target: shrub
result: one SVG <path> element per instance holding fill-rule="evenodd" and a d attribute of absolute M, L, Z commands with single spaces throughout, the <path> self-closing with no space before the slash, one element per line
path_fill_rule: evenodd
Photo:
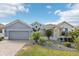
<path fill-rule="evenodd" d="M 52 41 L 48 41 L 47 44 L 49 46 L 50 46 L 54 43 Z"/>
<path fill-rule="evenodd" d="M 78 51 L 79 49 L 79 38 L 77 38 L 74 40 L 75 44 L 75 47 Z"/>
<path fill-rule="evenodd" d="M 32 39 L 36 42 L 34 43 L 38 43 L 38 41 L 40 37 L 41 36 L 39 31 L 34 32 L 32 34 Z"/>
<path fill-rule="evenodd" d="M 69 47 L 71 47 L 71 43 L 69 42 L 64 42 L 64 46 Z"/>
<path fill-rule="evenodd" d="M 2 41 L 4 38 L 5 37 L 0 37 L 0 41 Z"/>
<path fill-rule="evenodd" d="M 39 39 L 39 43 L 40 45 L 44 45 L 46 42 L 45 38 L 44 37 L 40 37 Z"/>

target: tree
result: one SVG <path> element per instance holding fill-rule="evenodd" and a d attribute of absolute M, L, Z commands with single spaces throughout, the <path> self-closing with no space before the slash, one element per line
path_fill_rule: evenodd
<path fill-rule="evenodd" d="M 32 28 L 34 32 L 39 31 L 41 29 L 39 28 Z"/>
<path fill-rule="evenodd" d="M 77 38 L 74 40 L 75 44 L 75 47 L 78 51 L 79 49 L 79 38 Z"/>
<path fill-rule="evenodd" d="M 70 32 L 69 31 L 69 36 L 71 36 L 72 40 L 72 41 L 76 40 L 74 39 L 79 37 L 79 28 L 75 28 L 75 29 Z"/>
<path fill-rule="evenodd" d="M 33 32 L 32 35 L 32 39 L 35 40 L 35 44 L 36 42 L 37 44 L 40 37 L 41 36 L 39 31 L 35 31 L 37 32 Z"/>
<path fill-rule="evenodd" d="M 45 31 L 46 33 L 47 38 L 48 36 L 48 40 L 50 40 L 50 36 L 52 35 L 52 31 L 54 30 L 49 29 Z"/>

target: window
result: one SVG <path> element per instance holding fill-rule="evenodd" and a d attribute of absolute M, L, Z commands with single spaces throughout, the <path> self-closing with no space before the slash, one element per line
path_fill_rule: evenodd
<path fill-rule="evenodd" d="M 65 28 L 65 33 L 68 33 L 68 28 Z"/>
<path fill-rule="evenodd" d="M 68 32 L 68 28 L 64 28 L 61 33 L 61 35 L 66 35 Z"/>
<path fill-rule="evenodd" d="M 65 35 L 65 33 L 66 32 L 62 31 L 61 35 Z"/>
<path fill-rule="evenodd" d="M 61 43 L 63 40 L 61 37 L 60 39 Z"/>
<path fill-rule="evenodd" d="M 64 41 L 67 42 L 68 40 L 68 38 L 64 38 Z"/>

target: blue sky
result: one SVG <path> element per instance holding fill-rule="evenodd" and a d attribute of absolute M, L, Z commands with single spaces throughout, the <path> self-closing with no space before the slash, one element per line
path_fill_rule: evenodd
<path fill-rule="evenodd" d="M 22 3 L 18 4 L 12 4 L 8 3 L 8 4 L 3 3 L 5 4 L 0 3 L 0 7 L 1 5 L 0 10 L 0 23 L 4 23 L 5 24 L 17 19 L 23 20 L 25 22 L 29 24 L 34 23 L 32 22 L 37 21 L 44 24 L 56 24 L 60 22 L 65 21 L 72 23 L 70 24 L 79 25 L 77 23 L 79 22 L 78 18 L 79 19 L 77 16 L 79 16 L 78 12 L 79 14 L 79 6 L 78 8 L 79 4 L 64 3 L 27 3 L 29 4 L 26 3 L 22 4 L 24 3 L 20 4 Z"/>

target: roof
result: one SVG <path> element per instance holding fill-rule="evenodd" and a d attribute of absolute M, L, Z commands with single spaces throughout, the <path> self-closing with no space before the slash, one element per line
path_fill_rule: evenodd
<path fill-rule="evenodd" d="M 11 22 L 6 25 L 6 27 L 13 25 L 18 22 L 23 24 L 29 27 L 30 29 L 31 27 L 31 26 L 22 21 L 18 19 L 16 20 Z"/>
<path fill-rule="evenodd" d="M 67 22 L 65 21 L 64 21 L 62 22 L 58 24 L 57 23 L 57 27 L 61 27 L 60 26 L 64 24 L 62 23 L 65 23 L 71 26 L 71 27 L 75 27 L 73 26 Z"/>
<path fill-rule="evenodd" d="M 44 28 L 48 29 L 52 29 L 57 25 L 52 24 L 48 24 L 44 26 L 46 27 Z"/>
<path fill-rule="evenodd" d="M 55 27 L 57 25 L 52 24 L 48 24 L 44 26 L 48 26 Z"/>
<path fill-rule="evenodd" d="M 5 27 L 5 25 L 1 24 L 0 25 L 0 29 L 4 29 Z"/>

